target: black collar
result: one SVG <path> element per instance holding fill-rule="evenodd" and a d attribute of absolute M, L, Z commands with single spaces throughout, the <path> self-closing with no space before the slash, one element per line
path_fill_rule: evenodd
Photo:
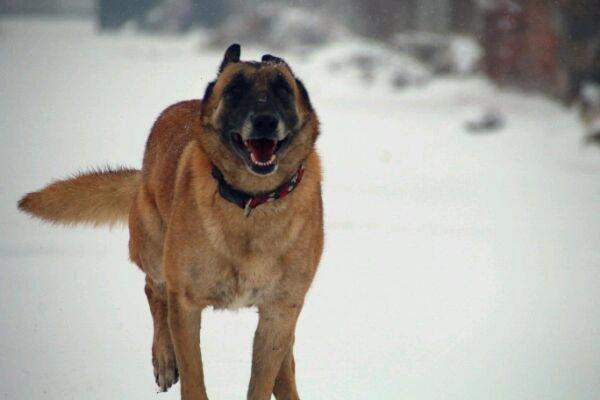
<path fill-rule="evenodd" d="M 262 192 L 255 194 L 244 192 L 231 186 L 225 179 L 222 173 L 217 167 L 213 165 L 212 172 L 213 177 L 217 180 L 219 189 L 219 195 L 230 202 L 235 204 L 244 210 L 244 214 L 247 218 L 252 210 L 262 204 L 282 198 L 286 196 L 295 189 L 302 179 L 304 172 L 304 164 L 301 164 L 295 174 L 286 182 L 273 191 L 269 192 Z"/>

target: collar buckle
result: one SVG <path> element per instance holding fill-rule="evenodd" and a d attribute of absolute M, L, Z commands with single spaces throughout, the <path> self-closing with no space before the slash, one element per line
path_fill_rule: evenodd
<path fill-rule="evenodd" d="M 251 198 L 249 198 L 246 202 L 244 209 L 244 217 L 246 217 L 247 218 L 250 214 L 252 210 L 251 205 L 253 199 Z"/>

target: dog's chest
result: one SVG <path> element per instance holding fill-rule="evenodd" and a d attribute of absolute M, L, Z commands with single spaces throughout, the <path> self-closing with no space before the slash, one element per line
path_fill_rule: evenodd
<path fill-rule="evenodd" d="M 234 309 L 261 304 L 277 295 L 279 284 L 287 266 L 285 261 L 286 256 L 298 236 L 299 229 L 292 223 L 284 224 L 274 221 L 267 223 L 258 220 L 255 224 L 245 224 L 241 226 L 225 226 L 214 236 L 212 241 L 215 252 L 219 254 L 219 278 L 216 283 L 215 299 L 216 307 Z"/>
<path fill-rule="evenodd" d="M 216 308 L 238 309 L 240 308 L 260 305 L 276 295 L 277 287 L 283 273 L 283 266 L 270 257 L 257 257 L 252 260 L 248 260 L 244 263 L 240 264 L 232 263 L 226 260 L 220 267 L 221 273 L 215 283 L 214 289 L 212 297 Z"/>
<path fill-rule="evenodd" d="M 202 298 L 208 298 L 211 305 L 217 308 L 234 309 L 262 304 L 278 296 L 278 292 L 281 288 L 280 283 L 289 264 L 287 255 L 301 236 L 301 225 L 296 218 L 291 218 L 284 213 L 267 217 L 266 213 L 260 214 L 261 210 L 255 210 L 255 214 L 246 219 L 241 213 L 239 219 L 207 216 L 203 219 L 204 227 L 202 246 L 203 262 L 198 264 L 195 288 L 205 293 L 196 293 Z"/>

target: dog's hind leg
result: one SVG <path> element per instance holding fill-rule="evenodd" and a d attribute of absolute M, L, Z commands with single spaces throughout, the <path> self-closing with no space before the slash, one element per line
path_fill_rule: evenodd
<path fill-rule="evenodd" d="M 142 187 L 135 197 L 133 205 L 130 211 L 129 220 L 130 239 L 129 244 L 130 259 L 146 273 L 146 282 L 145 291 L 153 319 L 154 330 L 152 350 L 152 361 L 156 383 L 163 392 L 178 381 L 178 372 L 175 355 L 168 323 L 168 313 L 166 289 L 162 272 L 162 245 L 164 234 L 161 220 L 152 197 Z"/>
<path fill-rule="evenodd" d="M 299 396 L 297 392 L 295 377 L 295 363 L 293 353 L 293 348 L 290 348 L 283 361 L 276 379 L 273 392 L 277 400 L 298 400 Z"/>
<path fill-rule="evenodd" d="M 154 333 L 152 349 L 152 361 L 156 383 L 162 391 L 167 391 L 171 386 L 177 382 L 179 377 L 174 349 L 168 323 L 168 313 L 166 289 L 164 284 L 158 285 L 153 283 L 151 279 L 147 276 L 145 290 L 153 319 L 154 329 Z"/>

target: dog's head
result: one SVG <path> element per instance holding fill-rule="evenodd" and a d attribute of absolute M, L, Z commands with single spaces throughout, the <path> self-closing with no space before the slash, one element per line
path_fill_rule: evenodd
<path fill-rule="evenodd" d="M 256 176 L 266 176 L 274 174 L 281 165 L 301 162 L 303 157 L 307 156 L 316 138 L 315 123 L 308 124 L 314 115 L 306 89 L 284 60 L 268 54 L 263 56 L 260 62 L 248 61 L 240 61 L 240 46 L 234 43 L 226 51 L 220 66 L 217 78 L 207 86 L 203 101 L 203 122 L 206 134 L 214 136 L 209 146 L 213 148 L 213 156 L 219 160 L 212 160 L 217 163 L 226 161 L 234 166 L 243 167 Z M 215 140 L 219 139 L 218 150 Z"/>

